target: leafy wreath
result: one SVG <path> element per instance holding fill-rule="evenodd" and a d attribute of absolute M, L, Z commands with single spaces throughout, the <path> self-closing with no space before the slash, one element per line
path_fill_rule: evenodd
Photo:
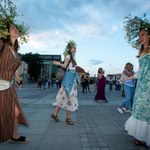
<path fill-rule="evenodd" d="M 67 55 L 72 47 L 76 47 L 76 45 L 75 41 L 71 40 L 70 39 L 67 43 L 64 53 L 63 53 L 65 57 Z"/>
<path fill-rule="evenodd" d="M 134 48 L 138 49 L 140 48 L 140 44 L 138 36 L 139 36 L 139 31 L 143 29 L 146 31 L 150 30 L 150 23 L 146 17 L 146 12 L 145 14 L 144 12 L 143 17 L 139 17 L 135 16 L 133 17 L 130 15 L 123 18 L 125 18 L 124 25 L 125 23 L 124 28 L 124 29 L 126 33 L 126 34 L 125 38 L 130 45 Z"/>
<path fill-rule="evenodd" d="M 6 39 L 9 34 L 7 27 L 9 24 L 13 24 L 18 28 L 20 35 L 20 39 L 19 39 L 21 44 L 25 43 L 23 42 L 27 43 L 29 38 L 29 27 L 23 22 L 20 24 L 17 23 L 15 19 L 15 18 L 19 16 L 17 12 L 16 11 L 16 6 L 10 1 L 12 0 L 7 0 L 7 3 L 6 0 L 3 0 L 3 3 L 1 0 L 0 7 L 0 38 Z"/>

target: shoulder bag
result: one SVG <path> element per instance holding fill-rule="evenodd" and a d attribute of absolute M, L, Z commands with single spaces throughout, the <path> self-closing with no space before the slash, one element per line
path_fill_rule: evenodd
<path fill-rule="evenodd" d="M 55 75 L 57 80 L 61 81 L 62 80 L 64 76 L 68 66 L 71 60 L 69 60 L 68 65 L 67 64 L 66 68 L 63 68 L 59 66 L 58 67 Z"/>

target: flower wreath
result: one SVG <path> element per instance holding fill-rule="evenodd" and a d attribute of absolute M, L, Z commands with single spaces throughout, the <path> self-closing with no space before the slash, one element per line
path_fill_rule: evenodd
<path fill-rule="evenodd" d="M 0 7 L 0 38 L 5 39 L 6 39 L 9 34 L 7 27 L 9 24 L 13 24 L 18 28 L 20 36 L 19 40 L 22 45 L 24 42 L 27 43 L 29 36 L 29 28 L 23 21 L 21 24 L 17 24 L 14 17 L 19 16 L 16 11 L 16 6 L 14 6 L 14 4 L 9 0 L 8 0 L 7 4 L 3 4 L 3 6 L 1 2 Z"/>
<path fill-rule="evenodd" d="M 139 36 L 139 31 L 143 29 L 146 31 L 149 31 L 150 29 L 150 23 L 146 17 L 146 13 L 144 13 L 143 17 L 136 17 L 138 16 L 133 17 L 130 15 L 125 17 L 126 20 L 124 22 L 125 26 L 124 24 L 124 29 L 126 33 L 125 39 L 127 39 L 127 42 L 134 48 L 138 49 L 140 48 L 140 44 L 138 36 Z"/>
<path fill-rule="evenodd" d="M 72 47 L 76 47 L 76 45 L 75 41 L 71 40 L 70 39 L 67 43 L 64 53 L 63 53 L 65 57 L 67 55 Z"/>

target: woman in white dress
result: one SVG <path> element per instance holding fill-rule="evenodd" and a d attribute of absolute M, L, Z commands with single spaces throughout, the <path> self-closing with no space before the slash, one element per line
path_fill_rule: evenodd
<path fill-rule="evenodd" d="M 133 19 L 129 22 L 133 22 L 136 26 L 137 28 L 139 24 L 139 42 L 141 46 L 138 56 L 139 60 L 139 68 L 138 75 L 136 74 L 132 76 L 125 79 L 125 80 L 137 78 L 138 77 L 137 85 L 135 94 L 133 108 L 131 117 L 126 121 L 125 125 L 125 129 L 128 133 L 130 135 L 134 137 L 135 138 L 135 142 L 133 142 L 137 145 L 145 145 L 145 144 L 150 147 L 150 23 L 143 20 L 139 18 L 135 17 L 133 21 Z M 138 18 L 138 22 L 137 20 Z M 135 23 L 134 21 L 135 19 Z"/>
<path fill-rule="evenodd" d="M 76 111 L 78 108 L 77 88 L 77 81 L 78 83 L 80 82 L 80 78 L 77 72 L 76 73 L 76 68 L 77 64 L 75 60 L 76 44 L 74 41 L 69 41 L 67 45 L 66 46 L 64 54 L 65 58 L 64 63 L 61 63 L 57 61 L 52 62 L 54 63 L 54 64 L 67 69 L 64 77 L 61 83 L 61 86 L 56 97 L 56 106 L 53 113 L 51 114 L 52 120 L 53 118 L 56 122 L 60 122 L 57 115 L 61 107 L 62 108 L 66 110 L 66 122 L 70 125 L 74 125 L 74 124 L 71 118 L 71 112 Z"/>

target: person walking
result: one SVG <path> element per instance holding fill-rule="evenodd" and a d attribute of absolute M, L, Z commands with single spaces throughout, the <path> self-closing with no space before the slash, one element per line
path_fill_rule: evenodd
<path fill-rule="evenodd" d="M 136 17 L 132 18 L 129 18 L 126 23 L 126 28 L 128 28 L 129 33 L 131 33 L 132 40 L 134 40 L 132 35 L 134 34 L 135 36 L 135 32 L 139 32 L 138 37 L 139 35 L 139 42 L 138 46 L 141 47 L 139 51 L 139 53 L 137 57 L 139 58 L 139 69 L 138 74 L 136 74 L 130 77 L 128 77 L 123 81 L 130 80 L 136 78 L 138 78 L 136 88 L 133 105 L 132 114 L 128 119 L 125 124 L 125 129 L 128 133 L 129 135 L 134 137 L 135 139 L 134 143 L 137 145 L 146 145 L 150 147 L 150 21 L 149 23 L 147 19 Z M 130 23 L 132 23 L 132 26 L 130 26 Z M 136 27 L 136 31 L 135 29 L 134 27 Z M 137 39 L 137 35 L 135 38 Z"/>
<path fill-rule="evenodd" d="M 104 71 L 103 68 L 99 68 L 98 71 L 96 85 L 96 94 L 94 98 L 96 101 L 101 100 L 105 102 L 108 102 L 105 96 L 105 89 L 106 83 L 106 79 L 104 75 Z"/>
<path fill-rule="evenodd" d="M 0 39 L 0 142 L 5 142 L 11 139 L 11 142 L 25 143 L 29 143 L 29 138 L 24 136 L 20 136 L 18 132 L 18 124 L 22 124 L 23 125 L 28 126 L 27 120 L 25 116 L 21 106 L 19 102 L 17 94 L 14 86 L 11 84 L 15 76 L 18 86 L 22 87 L 21 86 L 21 82 L 18 69 L 21 64 L 19 56 L 17 52 L 19 48 L 18 40 L 17 40 L 21 32 L 13 22 L 10 22 L 4 25 L 8 28 L 4 29 L 8 32 L 8 36 Z M 2 85 L 6 84 L 4 83 L 8 83 L 6 88 L 5 89 Z"/>
<path fill-rule="evenodd" d="M 121 91 L 121 82 L 120 81 L 121 75 L 117 75 L 116 80 L 116 84 L 115 82 L 116 87 L 115 90 L 117 91 Z"/>
<path fill-rule="evenodd" d="M 40 89 L 42 88 L 42 81 L 41 77 L 39 77 L 37 83 L 37 88 Z"/>
<path fill-rule="evenodd" d="M 124 86 L 125 98 L 122 100 L 121 105 L 116 109 L 120 112 L 118 113 L 123 113 L 123 109 L 126 113 L 127 112 L 131 113 L 132 109 L 133 101 L 135 86 L 135 84 L 134 80 L 128 80 L 124 82 Z M 122 76 L 122 79 L 124 79 L 124 78 L 132 76 L 134 73 L 133 68 L 133 64 L 132 64 L 128 62 L 129 63 L 126 63 L 125 67 L 121 76 Z"/>
<path fill-rule="evenodd" d="M 64 63 L 61 63 L 57 61 L 52 62 L 56 65 L 60 65 L 59 66 L 67 69 L 64 77 L 61 83 L 61 86 L 56 96 L 56 104 L 55 108 L 51 115 L 51 118 L 57 122 L 60 122 L 58 115 L 60 108 L 62 108 L 66 110 L 66 123 L 70 125 L 74 125 L 74 124 L 71 118 L 71 112 L 76 111 L 78 108 L 77 88 L 77 80 L 79 84 L 80 82 L 80 78 L 77 72 L 76 73 L 76 68 L 77 64 L 75 60 L 76 44 L 74 41 L 70 40 L 67 44 L 64 53 L 65 59 Z M 67 64 L 69 66 L 66 68 Z"/>
<path fill-rule="evenodd" d="M 81 79 L 82 89 L 82 93 L 87 93 L 87 88 L 86 84 L 87 80 L 86 78 L 86 74 L 85 74 L 83 75 L 82 75 Z"/>
<path fill-rule="evenodd" d="M 90 90 L 90 79 L 87 73 L 86 75 L 86 88 L 87 92 L 91 93 Z"/>
<path fill-rule="evenodd" d="M 109 83 L 109 90 L 112 91 L 113 85 L 113 78 L 114 77 L 110 76 Z"/>

